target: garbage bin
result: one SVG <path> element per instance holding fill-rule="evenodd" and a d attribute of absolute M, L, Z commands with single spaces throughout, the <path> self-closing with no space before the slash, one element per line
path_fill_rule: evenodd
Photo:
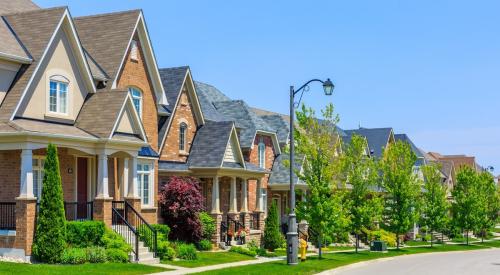
<path fill-rule="evenodd" d="M 382 241 L 376 240 L 377 241 L 373 241 L 370 246 L 370 251 L 377 252 L 387 252 L 387 247 L 386 243 Z"/>

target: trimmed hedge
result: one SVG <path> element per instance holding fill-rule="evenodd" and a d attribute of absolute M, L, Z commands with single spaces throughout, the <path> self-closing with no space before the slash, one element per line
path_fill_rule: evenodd
<path fill-rule="evenodd" d="M 177 257 L 181 259 L 188 260 L 196 260 L 197 258 L 197 254 L 195 246 L 192 244 L 179 243 L 177 246 Z"/>
<path fill-rule="evenodd" d="M 197 248 L 201 251 L 210 251 L 212 249 L 212 245 L 210 241 L 205 239 L 206 240 L 202 240 L 198 243 L 197 244 Z"/>
<path fill-rule="evenodd" d="M 67 244 L 76 247 L 85 247 L 102 245 L 102 239 L 106 229 L 104 223 L 100 221 L 72 221 L 66 223 L 66 240 Z"/>
<path fill-rule="evenodd" d="M 204 212 L 200 212 L 199 214 L 199 218 L 202 226 L 202 237 L 209 240 L 211 239 L 213 235 L 216 231 L 216 223 L 214 219 L 208 213 Z"/>
<path fill-rule="evenodd" d="M 233 252 L 254 257 L 257 255 L 257 252 L 246 249 L 242 247 L 232 246 L 229 251 L 232 252 Z"/>

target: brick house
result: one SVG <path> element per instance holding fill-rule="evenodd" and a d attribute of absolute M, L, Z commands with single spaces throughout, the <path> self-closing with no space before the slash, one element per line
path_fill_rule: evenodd
<path fill-rule="evenodd" d="M 54 143 L 58 148 L 67 220 L 83 220 L 88 219 L 103 220 L 108 227 L 112 225 L 112 201 L 118 201 L 134 209 L 140 219 L 150 223 L 157 223 L 157 189 L 159 148 L 158 133 L 158 120 L 162 117 L 157 106 L 168 104 L 153 52 L 142 12 L 138 10 L 73 18 L 67 7 L 41 9 L 29 1 L 2 1 L 0 8 L 0 113 L 0 232 L 0 255 L 30 255 L 34 232 L 37 202 L 41 196 L 45 150 L 48 143 Z"/>

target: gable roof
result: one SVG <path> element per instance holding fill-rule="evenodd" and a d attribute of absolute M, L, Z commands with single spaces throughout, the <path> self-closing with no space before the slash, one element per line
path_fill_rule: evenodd
<path fill-rule="evenodd" d="M 392 128 L 358 128 L 360 129 L 348 130 L 344 130 L 344 133 L 348 136 L 355 134 L 362 136 L 364 136 L 367 140 L 370 151 L 373 151 L 373 156 L 379 158 L 382 156 L 383 150 L 387 145 L 390 139 L 392 132 Z"/>
<path fill-rule="evenodd" d="M 19 42 L 10 28 L 5 21 L 0 18 L 0 58 L 5 60 L 23 63 L 31 63 L 32 60 L 29 55 L 24 49 L 20 42 Z"/>
<path fill-rule="evenodd" d="M 40 9 L 40 7 L 33 2 L 29 0 L 0 0 L 0 15 L 6 14 L 23 12 Z"/>
<path fill-rule="evenodd" d="M 396 141 L 401 141 L 406 142 L 410 145 L 411 149 L 414 153 L 418 159 L 417 160 L 416 164 L 417 166 L 424 165 L 426 161 L 425 154 L 422 150 L 417 147 L 409 137 L 405 134 L 394 134 L 394 137 Z"/>
<path fill-rule="evenodd" d="M 201 167 L 205 168 L 214 167 L 220 167 L 222 166 L 226 148 L 234 129 L 234 122 L 212 122 L 208 121 L 197 131 L 192 144 L 190 154 L 188 160 L 189 167 Z M 240 148 L 234 148 L 238 150 Z"/>
<path fill-rule="evenodd" d="M 290 128 L 289 123 L 289 118 L 287 121 L 283 116 L 276 114 L 272 114 L 274 115 L 264 115 L 260 116 L 269 126 L 271 128 L 275 131 L 280 144 L 287 144 L 289 139 Z"/>
<path fill-rule="evenodd" d="M 24 65 L 4 99 L 0 107 L 0 121 L 6 121 L 10 120 L 18 104 L 34 73 L 42 60 L 41 60 L 57 28 L 61 23 L 66 10 L 65 6 L 57 8 L 45 9 L 7 15 L 2 17 L 6 21 L 29 53 L 33 60 L 32 65 Z"/>
<path fill-rule="evenodd" d="M 232 100 L 224 94 L 218 89 L 211 85 L 196 81 L 195 82 L 196 92 L 198 96 L 202 111 L 206 120 L 211 121 L 230 121 L 230 119 L 219 113 L 213 104 L 213 102 L 222 101 L 227 101 Z"/>
<path fill-rule="evenodd" d="M 189 66 L 180 66 L 182 67 L 163 68 L 159 69 L 160 75 L 167 99 L 168 102 L 168 106 L 171 106 L 170 110 L 173 110 L 173 105 L 175 105 L 178 96 L 181 91 L 183 85 L 187 74 L 189 70 Z"/>
<path fill-rule="evenodd" d="M 276 157 L 274 161 L 271 174 L 269 178 L 268 184 L 272 185 L 281 184 L 289 184 L 290 180 L 290 176 L 289 165 L 287 166 L 285 162 L 289 160 L 289 154 L 284 153 Z M 306 157 L 297 155 L 295 156 L 294 169 L 300 171 L 304 162 L 305 158 Z M 299 183 L 299 180 L 296 174 L 297 173 L 293 173 L 293 181 L 295 184 Z"/>

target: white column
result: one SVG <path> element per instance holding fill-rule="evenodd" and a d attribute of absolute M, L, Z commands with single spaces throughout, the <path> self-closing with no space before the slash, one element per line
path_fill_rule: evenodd
<path fill-rule="evenodd" d="M 256 210 L 259 211 L 263 211 L 263 201 L 261 187 L 261 180 L 259 179 L 257 180 L 256 195 L 257 200 L 256 203 L 257 203 Z"/>
<path fill-rule="evenodd" d="M 123 197 L 128 197 L 129 189 L 129 160 L 128 158 L 124 158 L 122 162 L 122 169 L 123 167 L 122 174 L 121 178 L 122 180 L 122 191 Z"/>
<path fill-rule="evenodd" d="M 98 179 L 97 194 L 96 198 L 109 198 L 109 193 L 108 188 L 109 190 L 108 177 L 108 156 L 104 153 L 100 153 L 98 156 Z"/>
<path fill-rule="evenodd" d="M 32 154 L 32 149 L 23 149 L 21 155 L 21 164 L 20 187 L 20 193 L 19 197 L 24 198 L 34 198 L 33 189 L 33 180 L 32 159 L 33 161 Z"/>
<path fill-rule="evenodd" d="M 219 180 L 217 176 L 213 178 L 212 191 L 212 213 L 217 214 L 221 213 L 220 212 L 220 200 L 219 195 L 220 197 L 219 186 Z"/>
<path fill-rule="evenodd" d="M 139 198 L 139 190 L 137 174 L 137 157 L 133 157 L 130 161 L 126 161 L 128 162 L 128 172 L 129 176 L 128 181 L 128 193 L 127 197 L 132 198 Z"/>
<path fill-rule="evenodd" d="M 245 177 L 242 182 L 242 186 L 241 201 L 241 212 L 248 212 L 248 193 L 247 186 L 248 188 L 247 180 Z"/>
<path fill-rule="evenodd" d="M 230 192 L 230 202 L 229 213 L 237 213 L 237 201 L 236 182 L 236 177 L 231 177 Z"/>

